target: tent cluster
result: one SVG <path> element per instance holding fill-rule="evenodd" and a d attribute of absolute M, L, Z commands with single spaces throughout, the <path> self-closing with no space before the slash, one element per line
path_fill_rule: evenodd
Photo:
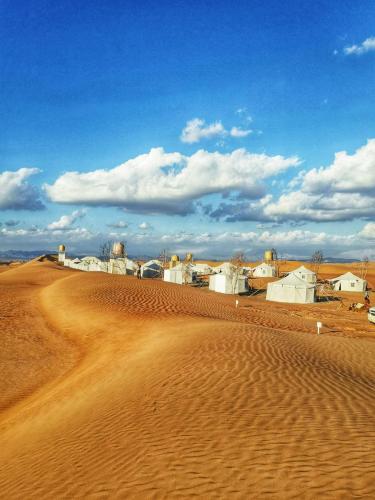
<path fill-rule="evenodd" d="M 83 271 L 103 272 L 124 275 L 137 275 L 143 278 L 163 278 L 164 281 L 177 284 L 189 284 L 196 283 L 203 276 L 209 276 L 209 289 L 217 293 L 230 294 L 240 294 L 248 292 L 249 288 L 248 281 L 248 275 L 255 278 L 274 278 L 277 274 L 276 266 L 264 262 L 254 268 L 236 266 L 230 262 L 225 262 L 215 267 L 202 263 L 194 263 L 191 254 L 189 259 L 184 262 L 180 262 L 178 256 L 172 256 L 169 269 L 164 269 L 162 262 L 156 259 L 148 261 L 141 266 L 124 255 L 122 244 L 115 244 L 113 248 L 122 245 L 122 252 L 119 257 L 114 255 L 108 260 L 102 260 L 95 256 L 89 256 L 71 259 L 66 257 L 65 248 L 62 244 L 59 248 L 58 259 L 64 266 Z M 267 288 L 266 300 L 279 302 L 307 304 L 315 302 L 316 298 L 317 277 L 315 273 L 304 266 L 300 266 L 279 280 L 268 283 Z M 362 292 L 367 289 L 367 281 L 348 272 L 335 278 L 328 280 L 334 290 L 341 291 Z"/>
<path fill-rule="evenodd" d="M 313 303 L 316 299 L 316 290 L 317 278 L 316 273 L 302 266 L 291 272 L 285 277 L 280 280 L 267 284 L 267 291 L 266 300 L 279 302 L 298 303 Z M 367 282 L 350 272 L 348 272 L 336 278 L 328 280 L 335 290 L 340 291 L 364 292 L 367 288 Z"/>
<path fill-rule="evenodd" d="M 65 248 L 63 250 L 59 250 L 58 256 L 58 260 L 66 267 L 88 272 L 103 272 L 112 274 L 129 275 L 134 275 L 138 267 L 138 265 L 132 260 L 126 257 L 118 258 L 111 258 L 107 261 L 102 260 L 95 256 L 88 256 L 81 258 L 75 258 L 73 259 L 66 257 Z"/>

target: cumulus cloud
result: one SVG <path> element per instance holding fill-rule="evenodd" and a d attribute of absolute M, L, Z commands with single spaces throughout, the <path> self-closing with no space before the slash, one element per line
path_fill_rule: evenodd
<path fill-rule="evenodd" d="M 124 229 L 128 227 L 128 223 L 124 221 L 119 221 L 115 223 L 111 223 L 107 224 L 108 227 L 116 229 Z"/>
<path fill-rule="evenodd" d="M 153 148 L 149 153 L 138 156 L 113 169 L 92 171 L 87 173 L 67 172 L 57 179 L 54 184 L 44 186 L 45 192 L 52 201 L 59 203 L 123 207 L 128 210 L 141 213 L 170 213 L 183 215 L 193 212 L 195 208 L 193 202 L 209 194 L 227 194 L 234 191 L 244 191 L 247 196 L 260 197 L 264 191 L 262 181 L 298 165 L 300 161 L 297 157 L 269 156 L 265 154 L 253 154 L 241 148 L 225 154 L 200 150 L 190 156 L 185 156 L 179 153 L 167 153 L 161 148 Z"/>
<path fill-rule="evenodd" d="M 375 51 L 375 37 L 370 37 L 366 39 L 359 45 L 355 44 L 344 48 L 343 51 L 345 55 L 362 55 L 371 51 Z"/>
<path fill-rule="evenodd" d="M 180 137 L 181 141 L 190 144 L 198 142 L 203 139 L 211 138 L 217 136 L 222 136 L 226 134 L 226 131 L 223 126 L 221 122 L 219 121 L 206 125 L 205 121 L 199 118 L 194 118 L 186 123 L 186 125 L 182 132 Z"/>
<path fill-rule="evenodd" d="M 146 222 L 141 222 L 143 223 L 139 224 L 138 228 L 142 230 L 146 231 L 150 229 L 151 229 L 151 225 Z"/>
<path fill-rule="evenodd" d="M 310 221 L 319 222 L 342 221 L 352 220 L 356 218 L 367 217 L 371 215 L 375 215 L 375 207 L 373 198 L 354 193 L 349 195 L 341 193 L 334 193 L 329 195 L 323 194 L 311 194 L 300 191 L 293 191 L 286 194 L 282 194 L 277 201 L 271 203 L 265 207 L 264 212 L 265 218 L 280 221 Z"/>
<path fill-rule="evenodd" d="M 59 229 L 41 228 L 32 226 L 28 228 L 22 228 L 12 229 L 4 228 L 0 229 L 0 238 L 5 238 L 10 239 L 16 243 L 18 241 L 23 241 L 28 249 L 31 244 L 38 245 L 50 244 L 52 242 L 60 241 L 62 236 L 65 241 L 72 241 L 79 242 L 92 239 L 96 234 L 82 227 L 67 229 Z"/>
<path fill-rule="evenodd" d="M 264 214 L 265 207 L 269 204 L 272 199 L 272 195 L 268 194 L 258 200 L 246 202 L 247 201 L 236 203 L 229 203 L 223 202 L 219 204 L 219 206 L 209 212 L 210 217 L 217 219 L 222 219 L 227 222 L 246 221 L 260 221 L 264 222 L 274 220 L 270 217 Z"/>
<path fill-rule="evenodd" d="M 267 205 L 264 210 L 264 216 L 272 219 L 282 221 L 300 220 L 321 222 L 334 221 L 346 221 L 361 218 L 371 217 L 375 215 L 375 140 L 371 139 L 363 146 L 359 148 L 351 155 L 344 151 L 336 153 L 332 164 L 327 167 L 322 167 L 300 172 L 289 184 L 293 191 L 282 194 L 279 199 Z"/>
<path fill-rule="evenodd" d="M 303 176 L 302 189 L 307 192 L 313 193 L 332 192 L 345 192 L 349 193 L 360 192 L 366 193 L 371 192 L 375 194 L 375 139 L 371 139 L 363 146 L 359 148 L 353 155 L 349 155 L 346 151 L 341 151 L 335 154 L 334 162 L 328 167 L 313 168 Z"/>
<path fill-rule="evenodd" d="M 28 183 L 28 178 L 39 173 L 41 171 L 36 168 L 22 168 L 16 171 L 6 171 L 0 174 L 0 210 L 5 210 L 9 209 L 18 210 L 30 210 L 32 211 L 44 209 L 44 206 L 40 199 L 39 193 L 36 187 Z"/>
<path fill-rule="evenodd" d="M 235 137 L 240 138 L 245 137 L 252 133 L 252 130 L 244 130 L 238 127 L 232 127 L 229 133 L 232 137 Z"/>
<path fill-rule="evenodd" d="M 0 228 L 0 237 L 3 248 L 24 248 L 28 249 L 45 248 L 54 249 L 57 244 L 63 242 L 68 244 L 68 251 L 74 248 L 94 255 L 99 250 L 101 242 L 114 238 L 118 239 L 126 238 L 128 243 L 127 247 L 130 255 L 145 255 L 154 256 L 159 255 L 162 248 L 168 248 L 170 252 L 182 253 L 190 251 L 208 258 L 229 258 L 236 251 L 245 251 L 249 259 L 260 258 L 265 248 L 275 247 L 282 256 L 309 257 L 316 248 L 322 249 L 326 256 L 347 257 L 362 256 L 367 253 L 371 259 L 374 253 L 372 249 L 365 246 L 375 238 L 375 223 L 368 223 L 359 232 L 345 235 L 318 231 L 313 231 L 300 229 L 284 230 L 276 230 L 236 231 L 194 233 L 185 231 L 165 233 L 132 232 L 126 233 L 93 233 L 84 228 L 74 228 L 67 230 L 32 227 L 28 228 Z"/>
<path fill-rule="evenodd" d="M 374 222 L 370 222 L 366 224 L 359 233 L 359 236 L 367 240 L 371 240 L 375 241 L 375 224 Z"/>
<path fill-rule="evenodd" d="M 217 210 L 212 212 L 217 218 L 223 218 L 228 221 L 247 220 L 283 222 L 297 222 L 312 221 L 316 222 L 347 221 L 359 218 L 375 217 L 375 140 L 371 139 L 351 155 L 344 151 L 336 153 L 333 163 L 327 167 L 314 168 L 308 171 L 300 171 L 288 184 L 288 190 L 282 193 L 277 200 L 264 198 L 265 203 L 253 202 L 241 202 L 233 204 L 222 203 Z"/>
<path fill-rule="evenodd" d="M 81 219 L 86 215 L 86 211 L 84 210 L 77 210 L 68 215 L 64 215 L 60 217 L 60 219 L 49 224 L 47 227 L 50 230 L 65 230 L 70 229 L 77 220 Z"/>
<path fill-rule="evenodd" d="M 239 127 L 233 127 L 229 130 L 226 130 L 220 120 L 216 122 L 207 125 L 203 119 L 196 118 L 187 122 L 187 123 L 180 136 L 181 141 L 190 144 L 199 142 L 203 139 L 207 139 L 215 137 L 223 137 L 230 136 L 234 138 L 242 138 L 247 136 L 252 133 L 252 129 L 245 130 Z"/>

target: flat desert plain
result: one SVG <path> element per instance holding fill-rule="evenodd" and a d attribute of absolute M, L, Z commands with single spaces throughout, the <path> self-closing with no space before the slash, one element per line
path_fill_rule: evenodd
<path fill-rule="evenodd" d="M 82 498 L 221 498 L 320 499 L 375 498 L 375 326 L 368 323 L 366 314 L 347 311 L 348 303 L 362 300 L 362 294 L 344 294 L 344 307 L 334 301 L 301 306 L 266 302 L 263 294 L 239 298 L 239 308 L 234 307 L 235 298 L 192 287 L 130 277 L 80 272 L 62 268 L 50 258 L 41 258 L 0 272 L 0 497 L 5 499 Z M 322 265 L 321 276 L 332 277 L 354 268 L 349 265 Z M 367 278 L 375 286 L 375 266 L 371 263 Z M 317 320 L 324 322 L 322 335 L 316 335 Z M 297 267 L 297 263 L 284 263 L 284 269 Z"/>

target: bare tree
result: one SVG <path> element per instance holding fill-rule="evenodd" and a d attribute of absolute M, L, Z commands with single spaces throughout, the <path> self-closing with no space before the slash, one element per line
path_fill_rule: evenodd
<path fill-rule="evenodd" d="M 234 294 L 235 292 L 239 278 L 239 276 L 243 274 L 243 268 L 245 261 L 245 253 L 241 251 L 236 253 L 232 256 L 232 257 L 230 261 L 233 267 L 233 271 L 231 274 L 232 286 L 232 290 Z"/>
<path fill-rule="evenodd" d="M 319 271 L 320 266 L 323 262 L 324 258 L 323 253 L 321 250 L 318 250 L 314 252 L 311 258 L 311 264 L 313 268 L 312 270 L 317 276 Z"/>
<path fill-rule="evenodd" d="M 366 256 L 364 256 L 361 261 L 360 264 L 360 268 L 361 278 L 364 279 L 366 278 L 368 270 L 369 262 L 369 258 Z"/>
<path fill-rule="evenodd" d="M 99 251 L 99 258 L 104 262 L 109 262 L 109 261 L 111 257 L 113 242 L 112 240 L 108 240 L 101 245 L 100 244 Z"/>
<path fill-rule="evenodd" d="M 169 252 L 168 249 L 163 249 L 160 253 L 159 257 L 158 258 L 162 263 L 164 270 L 167 266 L 167 264 L 170 258 Z"/>

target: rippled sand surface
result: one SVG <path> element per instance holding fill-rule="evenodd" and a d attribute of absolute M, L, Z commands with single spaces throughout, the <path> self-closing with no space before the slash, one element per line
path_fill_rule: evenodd
<path fill-rule="evenodd" d="M 364 314 L 349 312 L 332 302 L 305 306 L 266 303 L 262 297 L 240 297 L 240 308 L 234 308 L 234 298 L 202 290 L 155 281 L 67 270 L 46 259 L 41 259 L 0 273 L 0 498 L 7 498 L 233 498 L 375 498 L 375 328 L 368 323 Z M 317 318 L 326 325 L 322 336 L 314 334 Z M 324 272 L 338 274 L 343 270 L 332 266 Z"/>

